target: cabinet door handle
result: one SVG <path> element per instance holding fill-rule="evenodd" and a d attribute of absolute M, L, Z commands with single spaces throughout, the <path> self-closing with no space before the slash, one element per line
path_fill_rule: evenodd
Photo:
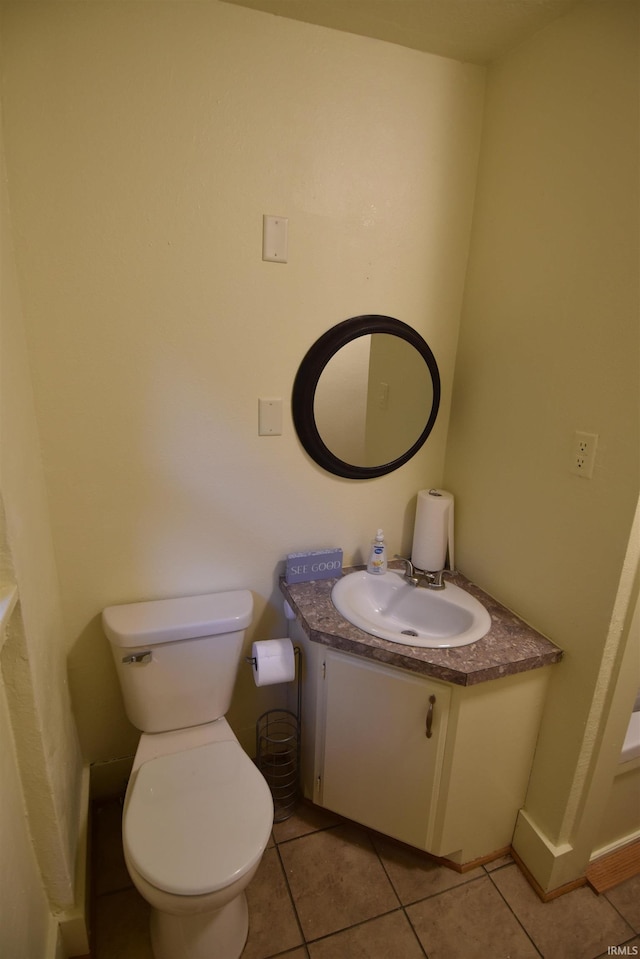
<path fill-rule="evenodd" d="M 436 697 L 432 694 L 429 698 L 429 706 L 427 711 L 426 722 L 426 737 L 431 738 L 433 734 L 432 727 L 433 719 L 433 715 L 434 705 L 436 701 Z"/>

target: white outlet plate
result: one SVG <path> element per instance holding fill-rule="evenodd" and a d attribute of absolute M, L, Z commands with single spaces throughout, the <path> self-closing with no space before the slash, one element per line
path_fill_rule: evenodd
<path fill-rule="evenodd" d="M 587 479 L 591 479 L 593 475 L 598 439 L 598 435 L 579 431 L 575 431 L 572 450 L 571 471 L 573 474 Z"/>

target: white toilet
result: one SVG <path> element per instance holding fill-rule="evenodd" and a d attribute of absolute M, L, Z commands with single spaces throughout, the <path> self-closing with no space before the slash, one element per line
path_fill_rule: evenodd
<path fill-rule="evenodd" d="M 240 590 L 205 595 L 109 607 L 103 611 L 103 626 L 111 645 L 129 719 L 142 732 L 125 798 L 123 818 L 123 842 L 126 864 L 134 885 L 151 906 L 150 928 L 154 959 L 239 959 L 248 934 L 248 910 L 244 891 L 258 867 L 273 824 L 273 801 L 264 778 L 241 747 L 224 716 L 229 706 L 242 651 L 244 633 L 251 620 L 253 605 L 250 591 Z"/>

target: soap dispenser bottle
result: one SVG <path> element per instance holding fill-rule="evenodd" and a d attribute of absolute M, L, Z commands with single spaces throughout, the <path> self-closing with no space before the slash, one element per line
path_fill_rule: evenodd
<path fill-rule="evenodd" d="M 367 569 L 368 573 L 375 574 L 384 574 L 387 570 L 387 561 L 386 546 L 384 540 L 384 535 L 382 529 L 378 529 L 375 538 L 372 542 Z"/>

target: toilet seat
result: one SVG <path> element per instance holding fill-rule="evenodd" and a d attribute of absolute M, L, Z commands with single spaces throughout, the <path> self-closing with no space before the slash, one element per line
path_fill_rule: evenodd
<path fill-rule="evenodd" d="M 144 879 L 157 888 L 176 895 L 195 896 L 215 892 L 237 881 L 259 862 L 267 842 L 273 822 L 273 805 L 269 789 L 264 779 L 237 741 L 222 741 L 151 759 L 140 766 L 124 813 L 123 838 L 128 857 Z"/>

